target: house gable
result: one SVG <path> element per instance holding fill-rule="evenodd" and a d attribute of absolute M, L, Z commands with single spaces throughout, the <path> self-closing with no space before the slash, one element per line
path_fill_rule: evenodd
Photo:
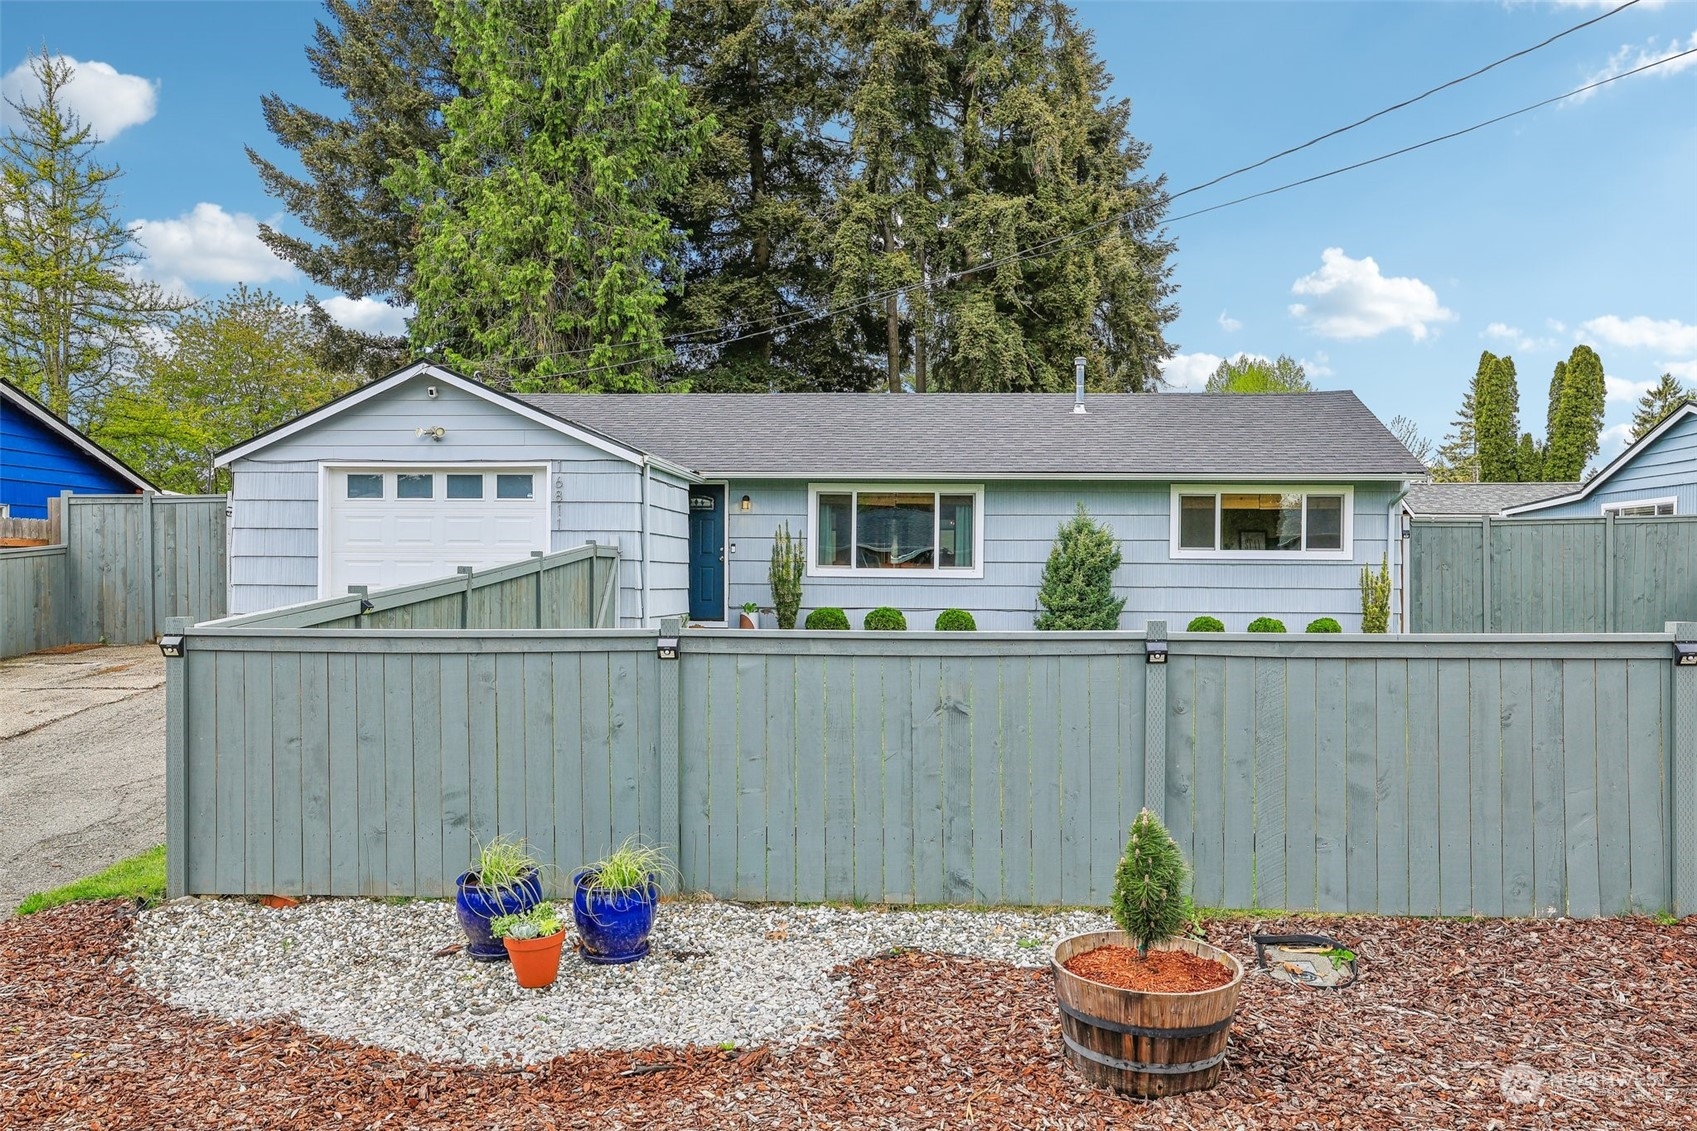
<path fill-rule="evenodd" d="M 0 380 L 0 503 L 9 507 L 14 518 L 47 518 L 47 501 L 67 490 L 84 494 L 116 493 L 131 494 L 155 489 L 150 483 L 128 466 L 9 383 Z"/>
<path fill-rule="evenodd" d="M 1578 491 L 1542 501 L 1508 508 L 1503 513 L 1510 516 L 1574 517 L 1602 515 L 1605 505 L 1612 508 L 1639 502 L 1673 500 L 1676 515 L 1697 514 L 1697 404 L 1686 404 L 1613 459 Z"/>

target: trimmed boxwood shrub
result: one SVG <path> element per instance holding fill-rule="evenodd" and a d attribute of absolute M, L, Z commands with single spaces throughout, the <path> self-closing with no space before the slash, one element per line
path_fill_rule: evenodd
<path fill-rule="evenodd" d="M 1306 628 L 1306 633 L 1342 633 L 1341 624 L 1335 619 L 1330 617 L 1321 617 L 1309 623 Z"/>
<path fill-rule="evenodd" d="M 1186 631 L 1191 632 L 1225 632 L 1225 626 L 1219 618 L 1209 615 L 1199 615 L 1191 620 L 1187 626 Z"/>
<path fill-rule="evenodd" d="M 969 611 L 958 609 L 947 609 L 938 614 L 934 627 L 938 631 L 976 631 L 975 619 Z"/>
<path fill-rule="evenodd" d="M 849 630 L 851 626 L 846 614 L 841 608 L 823 607 L 811 610 L 804 623 L 804 627 L 809 630 Z"/>
<path fill-rule="evenodd" d="M 867 613 L 862 626 L 869 631 L 906 631 L 907 625 L 904 614 L 893 607 L 884 606 L 876 608 Z"/>
<path fill-rule="evenodd" d="M 1287 631 L 1285 624 L 1277 618 L 1263 616 L 1255 619 L 1248 626 L 1248 631 L 1252 633 L 1283 633 Z"/>

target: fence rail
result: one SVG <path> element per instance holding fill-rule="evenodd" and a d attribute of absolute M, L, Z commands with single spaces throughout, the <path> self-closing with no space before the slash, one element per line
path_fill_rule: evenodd
<path fill-rule="evenodd" d="M 1208 633 L 1171 639 L 1167 664 L 1146 663 L 1144 634 L 684 632 L 678 661 L 658 659 L 655 634 L 639 630 L 438 632 L 198 626 L 187 628 L 186 657 L 169 663 L 169 883 L 173 892 L 446 896 L 478 838 L 520 836 L 565 872 L 634 832 L 673 851 L 684 887 L 747 900 L 1103 904 L 1127 826 L 1143 804 L 1160 810 L 1195 865 L 1198 901 L 1233 906 L 1416 914 L 1593 915 L 1666 908 L 1697 912 L 1697 669 L 1672 664 L 1674 635 L 1288 638 Z"/>
<path fill-rule="evenodd" d="M 376 591 L 355 593 L 216 621 L 203 627 L 292 629 L 303 628 L 421 629 L 608 628 L 616 626 L 618 547 L 590 544 L 551 554 L 533 553 L 528 559 L 479 571 L 464 566 L 456 576 Z"/>
<path fill-rule="evenodd" d="M 1697 619 L 1697 516 L 1622 518 L 1608 516 L 1558 519 L 1416 519 L 1411 523 L 1409 573 L 1410 631 L 1423 633 L 1506 632 L 1638 632 L 1659 630 L 1666 622 Z"/>
<path fill-rule="evenodd" d="M 225 496 L 165 496 L 148 493 L 142 495 L 82 496 L 66 494 L 57 500 L 61 545 L 0 551 L 0 658 L 70 643 L 138 644 L 157 637 L 169 616 L 211 619 L 225 613 Z"/>

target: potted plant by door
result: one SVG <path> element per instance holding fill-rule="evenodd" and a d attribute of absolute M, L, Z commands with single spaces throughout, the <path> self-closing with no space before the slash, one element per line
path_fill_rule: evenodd
<path fill-rule="evenodd" d="M 491 932 L 491 921 L 499 916 L 520 914 L 541 903 L 541 880 L 539 868 L 523 842 L 497 837 L 480 848 L 476 866 L 458 877 L 456 883 L 456 913 L 468 940 L 467 953 L 475 961 L 489 962 L 507 960 L 508 952 Z"/>
<path fill-rule="evenodd" d="M 1115 879 L 1112 912 L 1121 929 L 1071 936 L 1056 943 L 1052 959 L 1066 1056 L 1086 1078 L 1124 1093 L 1151 1098 L 1214 1087 L 1220 1076 L 1243 973 L 1242 964 L 1226 952 L 1182 935 L 1194 916 L 1187 893 L 1189 870 L 1178 847 L 1156 816 L 1145 808 L 1134 822 Z"/>
<path fill-rule="evenodd" d="M 750 600 L 742 605 L 740 614 L 738 627 L 744 629 L 755 629 L 760 627 L 759 620 L 760 613 L 758 603 Z"/>
<path fill-rule="evenodd" d="M 621 964 L 639 960 L 649 952 L 648 937 L 652 929 L 659 895 L 659 880 L 669 866 L 661 849 L 640 844 L 633 839 L 625 841 L 607 857 L 578 871 L 573 877 L 573 916 L 580 940 L 580 952 L 586 961 L 597 964 Z"/>
<path fill-rule="evenodd" d="M 551 903 L 541 903 L 522 913 L 497 916 L 490 924 L 492 934 L 502 942 L 510 958 L 517 981 L 522 988 L 541 989 L 551 985 L 557 979 L 565 932 L 565 928 Z"/>

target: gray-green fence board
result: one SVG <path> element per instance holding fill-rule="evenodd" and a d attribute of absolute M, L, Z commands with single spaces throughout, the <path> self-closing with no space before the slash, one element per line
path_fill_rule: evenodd
<path fill-rule="evenodd" d="M 1416 633 L 1519 632 L 1659 632 L 1667 622 L 1697 618 L 1697 516 L 1666 516 L 1649 518 L 1474 519 L 1418 518 L 1411 523 L 1408 562 L 1409 630 Z"/>
<path fill-rule="evenodd" d="M 657 659 L 654 634 L 633 630 L 434 632 L 194 627 L 171 671 L 172 847 L 183 891 L 445 896 L 479 840 L 522 835 L 561 878 L 630 835 L 674 846 L 682 886 L 741 900 L 1104 904 L 1131 816 L 1153 802 L 1194 864 L 1200 903 L 1355 912 L 1594 915 L 1679 906 L 1680 885 L 1694 882 L 1674 847 L 1697 828 L 1697 718 L 1688 718 L 1696 673 L 1672 665 L 1672 635 L 1264 638 L 1225 634 L 1176 638 L 1164 669 L 1146 665 L 1141 635 L 684 633 L 679 661 Z M 1166 754 L 1158 784 L 1145 773 L 1150 676 L 1160 671 L 1157 707 Z M 675 810 L 664 803 L 666 765 L 675 766 Z M 660 688 L 676 685 L 675 710 L 663 710 Z"/>

